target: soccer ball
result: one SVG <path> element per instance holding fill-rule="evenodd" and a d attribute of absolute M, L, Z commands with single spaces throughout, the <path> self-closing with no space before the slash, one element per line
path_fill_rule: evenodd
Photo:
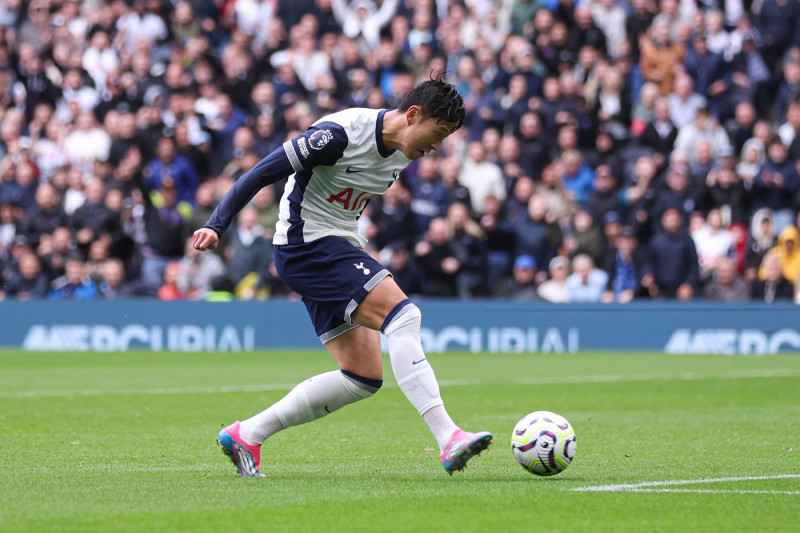
<path fill-rule="evenodd" d="M 551 476 L 559 473 L 567 468 L 575 458 L 577 448 L 575 432 L 567 420 L 561 416 L 548 411 L 536 411 L 525 416 L 515 426 L 511 440 L 511 447 L 514 456 L 521 466 L 531 473 L 541 476 Z"/>

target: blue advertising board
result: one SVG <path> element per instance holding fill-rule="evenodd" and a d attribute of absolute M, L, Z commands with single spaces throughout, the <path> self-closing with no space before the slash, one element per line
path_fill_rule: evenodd
<path fill-rule="evenodd" d="M 601 304 L 562 305 L 505 301 L 423 301 L 417 302 L 423 313 L 422 340 L 427 352 L 455 351 L 533 353 L 555 353 L 597 350 L 658 351 L 668 353 L 765 354 L 800 350 L 800 307 L 793 305 L 637 302 L 625 305 Z M 46 351 L 72 350 L 117 351 L 144 349 L 155 351 L 248 351 L 267 348 L 321 348 L 301 302 L 282 300 L 255 302 L 170 302 L 132 300 L 128 301 L 62 301 L 0 302 L 0 346 Z"/>

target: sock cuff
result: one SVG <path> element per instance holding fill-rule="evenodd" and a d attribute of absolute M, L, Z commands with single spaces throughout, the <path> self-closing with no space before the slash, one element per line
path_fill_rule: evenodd
<path fill-rule="evenodd" d="M 395 305 L 393 309 L 389 312 L 382 325 L 380 331 L 385 334 L 386 334 L 385 330 L 401 313 L 408 306 L 416 307 L 411 300 L 407 298 Z"/>
<path fill-rule="evenodd" d="M 383 380 L 367 378 L 346 370 L 340 370 L 341 373 L 348 379 L 360 388 L 374 395 L 382 386 Z"/>

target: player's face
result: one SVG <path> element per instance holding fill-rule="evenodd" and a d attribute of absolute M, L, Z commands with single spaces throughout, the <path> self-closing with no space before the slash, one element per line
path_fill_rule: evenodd
<path fill-rule="evenodd" d="M 410 126 L 411 127 L 408 146 L 403 150 L 406 156 L 412 160 L 420 158 L 431 151 L 439 150 L 443 140 L 455 130 L 457 125 L 451 122 L 439 120 L 429 117 L 423 118 L 419 113 L 413 120 Z"/>

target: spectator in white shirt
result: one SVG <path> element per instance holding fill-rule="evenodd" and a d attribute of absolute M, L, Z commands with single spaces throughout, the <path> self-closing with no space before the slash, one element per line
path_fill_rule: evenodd
<path fill-rule="evenodd" d="M 347 0 L 332 0 L 331 4 L 334 17 L 341 26 L 343 32 L 346 37 L 357 40 L 362 53 L 366 53 L 377 48 L 382 27 L 389 23 L 394 15 L 398 4 L 398 0 L 384 0 L 379 8 L 370 0 L 356 0 L 349 4 Z"/>
<path fill-rule="evenodd" d="M 733 238 L 730 232 L 723 225 L 723 220 L 719 209 L 711 209 L 708 214 L 704 225 L 699 215 L 693 215 L 692 225 L 696 224 L 700 227 L 690 233 L 697 251 L 701 277 L 707 279 L 711 277 L 721 258 L 731 257 L 733 249 Z"/>
<path fill-rule="evenodd" d="M 111 142 L 109 134 L 96 126 L 95 117 L 91 111 L 81 111 L 76 120 L 77 128 L 67 136 L 64 145 L 64 149 L 69 164 L 90 172 L 96 159 L 104 160 L 108 158 Z"/>
<path fill-rule="evenodd" d="M 608 281 L 608 277 L 607 273 L 600 269 L 596 268 L 593 260 L 589 255 L 583 254 L 579 254 L 573 260 L 573 273 L 567 278 L 566 285 L 569 295 L 569 302 L 600 302 Z"/>
<path fill-rule="evenodd" d="M 97 90 L 101 90 L 106 87 L 106 79 L 109 72 L 116 71 L 119 67 L 119 57 L 117 53 L 111 46 L 111 40 L 108 33 L 102 29 L 96 29 L 90 37 L 89 46 L 85 51 L 82 57 L 82 65 L 92 78 Z"/>
<path fill-rule="evenodd" d="M 470 193 L 471 206 L 474 214 L 482 214 L 485 199 L 489 196 L 495 196 L 499 201 L 504 201 L 506 197 L 506 186 L 501 168 L 496 164 L 487 160 L 486 150 L 480 141 L 473 141 L 468 146 L 467 155 L 458 178 L 459 183 L 468 189 Z"/>
<path fill-rule="evenodd" d="M 569 260 L 562 256 L 556 256 L 550 261 L 549 266 L 550 279 L 543 282 L 538 286 L 537 291 L 538 296 L 545 300 L 554 303 L 565 303 L 569 302 L 569 293 L 566 282 L 570 274 L 570 264 Z"/>
<path fill-rule="evenodd" d="M 124 46 L 131 52 L 135 52 L 137 41 L 143 41 L 152 46 L 168 36 L 167 26 L 164 21 L 155 11 L 160 4 L 160 1 L 150 5 L 144 0 L 134 0 L 132 10 L 118 19 L 116 26 L 120 36 L 124 41 Z"/>
<path fill-rule="evenodd" d="M 316 49 L 315 36 L 300 25 L 295 25 L 289 32 L 290 48 L 274 53 L 270 58 L 271 65 L 277 69 L 285 65 L 290 65 L 294 71 L 297 78 L 308 91 L 315 91 L 318 87 L 318 77 L 330 74 L 330 59 L 326 53 Z"/>
<path fill-rule="evenodd" d="M 692 79 L 688 74 L 682 73 L 677 76 L 675 82 L 675 91 L 667 96 L 670 112 L 670 119 L 675 126 L 679 129 L 686 125 L 691 124 L 698 110 L 707 106 L 707 101 L 705 97 L 697 93 L 693 93 L 694 87 L 694 83 Z"/>
<path fill-rule="evenodd" d="M 623 8 L 617 4 L 616 0 L 596 0 L 591 3 L 591 11 L 595 24 L 602 30 L 606 37 L 607 47 L 608 54 L 612 57 L 617 57 L 621 55 L 623 51 L 621 47 L 622 43 L 626 40 L 626 14 Z"/>

